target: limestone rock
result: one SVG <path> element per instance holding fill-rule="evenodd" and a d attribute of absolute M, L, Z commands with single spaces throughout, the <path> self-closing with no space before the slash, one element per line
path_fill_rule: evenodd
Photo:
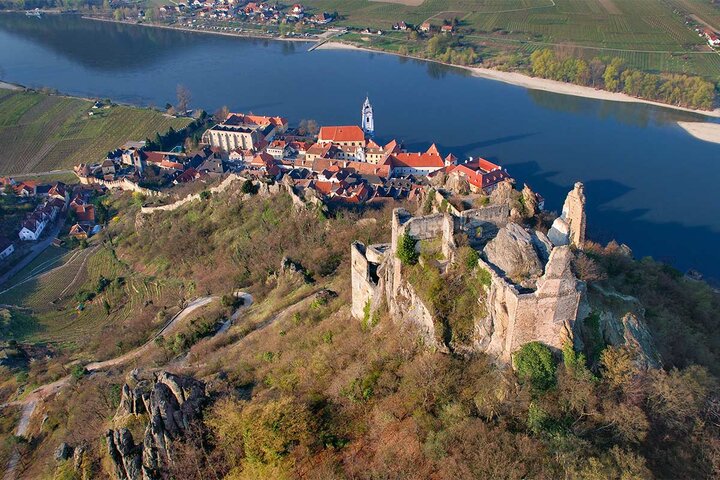
<path fill-rule="evenodd" d="M 553 246 L 551 242 L 548 238 L 543 232 L 537 230 L 531 231 L 531 236 L 532 242 L 541 261 L 544 265 L 549 260 L 550 254 L 553 248 Z"/>
<path fill-rule="evenodd" d="M 642 368 L 659 368 L 661 364 L 661 359 L 656 349 L 652 336 L 647 327 L 645 320 L 645 309 L 637 298 L 612 291 L 606 291 L 598 285 L 593 285 L 592 294 L 588 295 L 590 304 L 590 310 L 598 316 L 597 327 L 604 343 L 613 346 L 626 346 L 635 353 L 635 360 Z"/>
<path fill-rule="evenodd" d="M 539 211 L 538 204 L 538 198 L 536 194 L 531 190 L 526 183 L 523 188 L 522 193 L 523 202 L 525 209 L 525 216 L 528 218 L 534 217 Z"/>
<path fill-rule="evenodd" d="M 512 198 L 513 188 L 513 179 L 506 179 L 498 184 L 496 188 L 491 192 L 490 197 L 492 204 L 509 204 Z"/>
<path fill-rule="evenodd" d="M 134 443 L 132 436 L 129 430 L 125 428 L 115 430 L 109 430 L 106 434 L 106 439 L 108 448 L 108 452 L 114 466 L 116 478 L 120 480 L 138 480 L 142 479 L 142 449 Z"/>
<path fill-rule="evenodd" d="M 64 442 L 58 446 L 55 453 L 55 457 L 56 461 L 61 461 L 68 460 L 73 454 L 74 450 L 71 446 Z"/>
<path fill-rule="evenodd" d="M 497 236 L 486 245 L 484 253 L 488 261 L 500 269 L 508 277 L 514 279 L 529 279 L 539 277 L 543 272 L 542 264 L 534 246 L 532 236 L 518 224 L 510 223 L 499 231 Z"/>
<path fill-rule="evenodd" d="M 584 192 L 584 185 L 580 182 L 576 182 L 572 191 L 568 195 L 563 206 L 561 216 L 555 220 L 548 234 L 548 236 L 555 246 L 567 245 L 572 245 L 577 247 L 581 247 L 585 241 L 586 220 L 585 211 L 585 206 L 586 200 Z"/>
<path fill-rule="evenodd" d="M 123 480 L 152 480 L 164 477 L 163 469 L 172 459 L 172 443 L 184 434 L 192 422 L 198 418 L 207 399 L 204 383 L 189 377 L 176 375 L 166 372 L 162 372 L 157 375 L 151 389 L 149 382 L 141 380 L 134 388 L 127 384 L 123 387 L 121 402 L 116 416 L 149 414 L 150 419 L 146 428 L 142 444 L 136 445 L 130 432 L 124 428 L 108 431 L 106 437 L 110 456 L 112 460 L 117 478 Z"/>

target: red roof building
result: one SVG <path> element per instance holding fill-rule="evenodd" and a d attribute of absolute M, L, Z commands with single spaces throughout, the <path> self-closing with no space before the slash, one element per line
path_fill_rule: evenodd
<path fill-rule="evenodd" d="M 362 129 L 358 126 L 330 126 L 326 127 L 321 127 L 318 137 L 318 143 L 323 144 L 333 144 L 341 146 L 352 147 L 359 146 L 364 147 L 366 144 L 365 135 Z"/>

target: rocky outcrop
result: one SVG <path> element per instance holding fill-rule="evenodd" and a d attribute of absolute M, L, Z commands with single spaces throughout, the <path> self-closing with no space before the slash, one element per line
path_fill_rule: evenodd
<path fill-rule="evenodd" d="M 586 222 L 585 209 L 586 200 L 584 192 L 584 185 L 578 181 L 574 186 L 573 190 L 569 193 L 565 201 L 561 215 L 554 222 L 548 234 L 549 238 L 555 246 L 570 245 L 581 248 L 585 241 Z"/>
<path fill-rule="evenodd" d="M 132 435 L 128 429 L 124 428 L 114 430 L 109 430 L 106 434 L 106 442 L 108 446 L 108 452 L 113 464 L 115 476 L 120 480 L 137 480 L 146 478 L 143 474 L 142 462 L 143 452 L 142 448 L 134 443 Z"/>
<path fill-rule="evenodd" d="M 510 223 L 499 231 L 496 237 L 488 243 L 483 251 L 488 261 L 499 268 L 505 276 L 521 282 L 529 281 L 532 283 L 534 279 L 542 275 L 543 267 L 535 247 L 532 235 L 519 225 L 514 223 Z"/>
<path fill-rule="evenodd" d="M 587 343 L 592 340 L 601 343 L 601 345 L 587 345 L 591 348 L 601 348 L 607 345 L 614 346 L 624 346 L 630 349 L 635 355 L 635 360 L 641 368 L 659 368 L 661 364 L 661 359 L 645 322 L 645 309 L 637 298 L 606 290 L 595 284 L 587 296 L 583 301 L 582 309 L 585 313 L 584 329 L 590 334 L 585 335 Z"/>
<path fill-rule="evenodd" d="M 176 375 L 166 372 L 161 372 L 156 376 L 152 386 L 148 380 L 140 380 L 131 387 L 128 383 L 123 387 L 120 405 L 116 414 L 116 421 L 120 423 L 125 416 L 149 415 L 149 419 L 142 444 L 135 444 L 131 432 L 125 428 L 109 430 L 106 435 L 109 455 L 112 461 L 117 479 L 125 480 L 151 480 L 163 478 L 163 468 L 172 462 L 172 442 L 181 437 L 187 430 L 192 422 L 200 417 L 203 405 L 207 400 L 204 383 L 189 377 Z"/>
<path fill-rule="evenodd" d="M 525 184 L 521 193 L 524 207 L 524 216 L 527 218 L 531 218 L 535 216 L 539 211 L 538 196 L 530 188 L 527 184 Z"/>

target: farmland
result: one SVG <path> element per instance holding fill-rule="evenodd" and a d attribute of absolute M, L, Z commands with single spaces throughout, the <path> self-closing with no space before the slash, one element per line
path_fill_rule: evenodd
<path fill-rule="evenodd" d="M 171 127 L 178 129 L 187 125 L 188 119 L 168 117 L 156 111 L 123 106 L 93 109 L 93 103 L 86 100 L 26 91 L 12 92 L 0 89 L 0 175 L 10 175 L 72 168 L 75 164 L 102 160 L 106 152 L 119 146 L 129 140 L 140 140 L 154 136 L 155 132 L 163 132 Z"/>
<path fill-rule="evenodd" d="M 29 342 L 49 342 L 78 353 L 111 354 L 120 353 L 143 342 L 148 332 L 164 322 L 169 315 L 176 313 L 183 285 L 166 280 L 162 281 L 134 273 L 126 264 L 116 258 L 112 249 L 100 244 L 66 253 L 62 265 L 35 276 L 29 275 L 31 270 L 38 271 L 36 266 L 30 265 L 19 274 L 20 282 L 11 282 L 15 287 L 0 294 L 0 304 L 17 306 L 13 314 L 18 320 L 3 336 Z M 107 338 L 118 333 L 123 329 L 122 342 L 108 342 Z"/>
<path fill-rule="evenodd" d="M 703 22 L 720 27 L 720 9 L 708 0 L 527 0 L 520 1 L 504 0 L 427 0 L 417 7 L 399 4 L 364 0 L 307 0 L 306 4 L 318 10 L 336 11 L 341 15 L 340 24 L 351 27 L 369 27 L 388 30 L 393 23 L 403 20 L 414 25 L 427 21 L 436 26 L 455 18 L 459 21 L 459 30 L 465 41 L 476 46 L 485 57 L 498 55 L 498 48 L 505 52 L 512 51 L 524 57 L 537 48 L 556 47 L 585 59 L 619 57 L 625 59 L 629 66 L 650 72 L 666 71 L 700 75 L 715 81 L 720 75 L 720 55 L 710 49 L 705 43 L 685 22 L 689 19 L 699 24 Z M 418 48 L 411 36 L 403 34 L 386 50 L 397 51 L 404 42 L 407 51 L 412 52 Z M 363 44 L 377 47 L 373 40 Z"/>

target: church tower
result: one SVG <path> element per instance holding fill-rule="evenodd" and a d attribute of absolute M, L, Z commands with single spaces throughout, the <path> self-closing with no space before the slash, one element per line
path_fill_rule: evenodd
<path fill-rule="evenodd" d="M 374 123 L 373 108 L 369 100 L 367 96 L 362 108 L 362 128 L 365 134 L 372 137 L 374 134 Z"/>

